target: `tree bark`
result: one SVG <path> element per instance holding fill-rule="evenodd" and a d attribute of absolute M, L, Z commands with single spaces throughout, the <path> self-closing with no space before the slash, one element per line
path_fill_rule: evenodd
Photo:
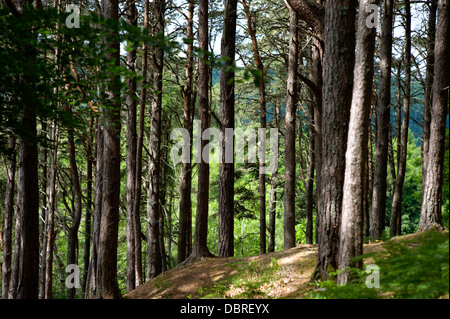
<path fill-rule="evenodd" d="M 352 262 L 353 258 L 362 255 L 363 239 L 364 200 L 366 181 L 366 173 L 368 134 L 367 126 L 369 125 L 370 106 L 372 94 L 372 84 L 374 69 L 373 57 L 374 57 L 376 29 L 366 26 L 366 20 L 372 12 L 366 8 L 373 4 L 377 5 L 379 0 L 361 0 L 359 5 L 358 24 L 356 43 L 356 51 L 352 99 L 350 111 L 350 118 L 347 141 L 347 147 L 345 163 L 345 172 L 342 202 L 342 211 L 340 233 L 339 260 L 339 268 L 345 270 L 338 274 L 338 284 L 347 284 L 350 279 L 350 274 L 346 267 L 362 268 L 362 261 Z"/>
<path fill-rule="evenodd" d="M 8 148 L 9 158 L 7 172 L 7 181 L 5 197 L 5 213 L 4 217 L 3 250 L 2 277 L 2 298 L 7 300 L 11 276 L 12 256 L 12 232 L 14 213 L 15 176 L 16 172 L 16 137 L 9 137 L 8 142 Z"/>
<path fill-rule="evenodd" d="M 295 229 L 295 171 L 296 167 L 295 158 L 295 119 L 298 100 L 298 87 L 297 74 L 299 53 L 298 52 L 299 43 L 298 30 L 298 17 L 296 12 L 287 4 L 289 11 L 289 54 L 287 88 L 286 100 L 285 129 L 285 180 L 284 203 L 284 249 L 289 249 L 296 246 Z"/>
<path fill-rule="evenodd" d="M 190 158 L 188 163 L 182 162 L 180 187 L 179 224 L 178 242 L 177 263 L 179 264 L 185 260 L 188 255 L 188 242 L 189 238 L 188 233 L 192 226 L 188 223 L 191 212 L 191 190 L 192 170 Z M 186 36 L 190 41 L 187 45 L 187 54 L 185 71 L 186 73 L 186 88 L 183 92 L 184 107 L 183 110 L 183 124 L 185 129 L 192 133 L 192 124 L 194 110 L 193 97 L 193 43 L 194 39 L 193 28 L 193 20 L 195 4 L 194 0 L 189 0 L 187 20 L 187 25 Z M 192 134 L 189 134 L 190 138 L 189 145 L 191 145 L 191 138 Z"/>
<path fill-rule="evenodd" d="M 77 264 L 78 229 L 81 221 L 82 209 L 82 199 L 81 188 L 78 169 L 76 161 L 76 152 L 74 138 L 74 129 L 69 127 L 67 132 L 68 136 L 68 149 L 71 177 L 74 205 L 73 218 L 72 223 L 68 230 L 67 243 L 67 265 L 73 264 Z M 75 295 L 75 288 L 67 288 L 67 299 L 74 299 Z M 67 105 L 64 109 L 68 112 L 71 112 L 69 107 Z"/>
<path fill-rule="evenodd" d="M 219 221 L 218 256 L 228 257 L 234 255 L 234 159 L 227 163 L 226 149 L 231 153 L 230 147 L 234 155 L 234 138 L 226 133 L 226 129 L 234 129 L 235 124 L 234 122 L 235 108 L 234 91 L 235 85 L 234 81 L 235 71 L 235 49 L 237 9 L 237 0 L 225 0 L 224 19 L 221 47 L 221 57 L 226 58 L 225 67 L 221 69 L 220 86 L 220 114 L 221 128 L 220 132 L 221 146 L 220 154 L 221 160 L 219 164 Z"/>
<path fill-rule="evenodd" d="M 397 175 L 395 182 L 392 203 L 390 226 L 390 237 L 401 235 L 401 222 L 402 195 L 402 191 L 405 177 L 406 169 L 407 150 L 409 126 L 410 105 L 411 67 L 411 6 L 409 0 L 405 0 L 405 71 L 405 85 L 403 103 L 403 114 L 401 127 L 396 128 L 401 133 L 399 137 L 400 141 L 397 151 L 398 156 L 397 167 Z M 400 118 L 400 109 L 398 115 Z"/>
<path fill-rule="evenodd" d="M 97 161 L 103 161 L 102 182 L 101 216 L 97 254 L 97 298 L 104 299 L 120 298 L 120 293 L 117 280 L 117 256 L 119 213 L 120 179 L 120 131 L 121 127 L 120 112 L 120 104 L 118 100 L 120 96 L 119 85 L 120 78 L 114 74 L 111 83 L 107 85 L 106 90 L 107 99 L 105 103 L 108 107 L 102 110 L 104 114 L 103 145 L 103 152 Z M 105 39 L 106 43 L 106 47 L 111 50 L 106 54 L 106 59 L 112 62 L 115 66 L 119 66 L 119 59 L 120 47 L 115 34 L 111 34 L 111 39 Z M 106 19 L 113 19 L 118 21 L 118 0 L 105 0 L 103 4 L 103 14 Z"/>
<path fill-rule="evenodd" d="M 247 22 L 247 31 L 250 36 L 252 43 L 252 49 L 256 67 L 259 72 L 259 83 L 258 87 L 259 91 L 260 117 L 260 126 L 265 132 L 266 126 L 266 99 L 265 76 L 265 70 L 261 58 L 258 45 L 258 41 L 256 35 L 256 31 L 253 25 L 250 9 L 251 0 L 247 2 L 243 0 L 241 2 L 243 6 Z M 265 148 L 264 153 L 260 153 L 259 195 L 260 230 L 260 254 L 266 254 L 266 189 L 265 174 L 261 173 L 265 165 Z"/>
<path fill-rule="evenodd" d="M 427 46 L 426 69 L 426 77 L 425 90 L 423 114 L 423 124 L 422 152 L 422 190 L 424 190 L 426 185 L 426 175 L 428 164 L 428 156 L 430 132 L 431 112 L 432 98 L 434 63 L 434 51 L 436 27 L 436 20 L 437 0 L 431 0 L 429 17 L 428 20 L 428 33 Z"/>
<path fill-rule="evenodd" d="M 328 278 L 329 272 L 338 269 L 339 230 L 342 207 L 342 201 L 345 166 L 345 157 L 350 107 L 352 96 L 354 62 L 355 42 L 355 1 L 351 0 L 343 1 L 328 0 L 325 5 L 325 17 L 324 38 L 325 48 L 323 58 L 323 68 L 324 72 L 323 81 L 322 139 L 321 188 L 318 210 L 319 225 L 318 236 L 318 261 L 315 273 L 317 277 Z"/>
<path fill-rule="evenodd" d="M 436 34 L 434 54 L 435 54 L 435 60 L 433 90 L 433 97 L 431 111 L 430 134 L 426 180 L 422 204 L 421 218 L 420 223 L 419 230 L 424 231 L 434 229 L 442 229 L 442 197 L 443 169 L 445 146 L 445 126 L 448 106 L 450 77 L 449 45 L 449 0 L 439 0 L 437 6 Z"/>
<path fill-rule="evenodd" d="M 147 214 L 148 223 L 147 227 L 148 233 L 148 265 L 147 278 L 152 279 L 162 272 L 161 254 L 160 245 L 159 226 L 161 215 L 161 192 L 160 188 L 161 174 L 161 132 L 162 110 L 162 96 L 164 52 L 164 47 L 157 46 L 153 48 L 152 60 L 153 62 L 153 93 L 151 103 L 151 118 L 150 139 L 149 152 L 150 150 L 149 163 L 149 186 L 148 191 Z M 153 9 L 154 27 L 153 32 L 154 36 L 160 37 L 164 36 L 164 22 L 165 0 L 158 0 L 153 2 Z"/>
<path fill-rule="evenodd" d="M 126 194 L 127 202 L 126 206 L 127 216 L 127 227 L 126 231 L 127 235 L 127 277 L 126 290 L 130 291 L 136 288 L 136 262 L 135 258 L 136 248 L 136 220 L 135 216 L 136 186 L 136 167 L 137 145 L 137 132 L 136 128 L 137 122 L 137 103 L 136 96 L 137 84 L 136 76 L 127 80 L 127 84 L 128 90 L 126 98 L 127 111 L 126 126 L 126 135 L 127 148 L 126 159 L 127 175 Z M 127 23 L 133 26 L 137 26 L 137 11 L 135 3 L 128 3 L 126 4 L 130 6 L 127 13 Z M 135 72 L 136 66 L 136 59 L 137 53 L 135 48 L 127 53 L 127 69 L 132 72 Z"/>
<path fill-rule="evenodd" d="M 203 257 L 213 256 L 207 246 L 208 216 L 209 192 L 209 161 L 205 161 L 202 156 L 202 151 L 209 141 L 200 139 L 198 147 L 197 159 L 198 165 L 198 179 L 197 206 L 195 224 L 194 241 L 192 253 L 189 257 L 183 264 L 197 260 Z M 198 116 L 200 123 L 197 134 L 201 137 L 203 133 L 210 125 L 208 88 L 209 84 L 209 71 L 208 54 L 207 56 L 209 42 L 208 37 L 208 27 L 209 23 L 208 18 L 208 0 L 199 0 L 198 15 L 198 37 L 199 47 L 202 53 L 198 61 Z"/>
<path fill-rule="evenodd" d="M 384 231 L 385 225 L 386 189 L 387 173 L 388 144 L 390 125 L 390 96 L 392 53 L 392 36 L 393 14 L 393 0 L 384 0 L 384 12 L 381 30 L 382 35 L 380 53 L 381 62 L 380 71 L 380 87 L 378 111 L 378 116 L 376 146 L 376 152 L 372 203 L 370 215 L 371 223 L 371 236 L 375 239 L 379 239 Z"/>

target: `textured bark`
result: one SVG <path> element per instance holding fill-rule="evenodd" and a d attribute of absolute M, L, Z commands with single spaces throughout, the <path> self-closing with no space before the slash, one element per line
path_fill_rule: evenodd
<path fill-rule="evenodd" d="M 390 96 L 392 52 L 392 36 L 393 14 L 393 0 L 384 0 L 384 12 L 381 30 L 382 35 L 380 53 L 381 62 L 380 71 L 380 83 L 378 113 L 377 133 L 376 144 L 376 153 L 372 202 L 370 217 L 371 223 L 370 227 L 371 231 L 371 236 L 375 239 L 379 239 L 384 231 L 385 225 L 386 189 L 387 173 L 388 144 L 390 125 Z"/>
<path fill-rule="evenodd" d="M 126 271 L 127 275 L 126 290 L 130 291 L 136 288 L 136 262 L 135 258 L 136 224 L 135 212 L 136 190 L 136 167 L 137 145 L 137 101 L 135 97 L 137 88 L 136 77 L 127 80 L 127 84 L 128 90 L 126 98 L 127 113 L 126 124 L 126 143 L 127 141 L 126 160 L 127 177 L 126 188 L 126 196 L 127 202 L 126 206 L 127 216 L 127 226 L 126 230 L 127 238 L 127 266 Z M 129 7 L 127 14 L 127 23 L 137 27 L 137 11 L 135 3 L 128 3 Z M 136 59 L 137 53 L 135 48 L 127 53 L 127 70 L 134 72 L 136 68 Z"/>
<path fill-rule="evenodd" d="M 201 151 L 209 141 L 201 139 L 198 146 L 198 171 L 198 179 L 197 206 L 195 224 L 194 241 L 192 253 L 184 263 L 194 261 L 202 257 L 212 256 L 207 246 L 208 216 L 209 190 L 209 164 L 205 161 L 201 155 Z M 200 137 L 210 124 L 208 87 L 209 85 L 209 67 L 207 54 L 202 54 L 198 62 L 198 117 L 201 122 L 198 128 L 198 134 Z M 208 0 L 200 0 L 198 10 L 198 39 L 200 50 L 205 53 L 208 51 Z"/>
<path fill-rule="evenodd" d="M 352 262 L 352 259 L 362 254 L 363 242 L 364 197 L 365 193 L 368 134 L 367 126 L 369 125 L 370 106 L 372 94 L 372 84 L 374 69 L 373 59 L 374 55 L 376 29 L 366 27 L 366 20 L 370 13 L 365 10 L 369 5 L 377 4 L 379 0 L 361 0 L 359 5 L 358 24 L 356 43 L 356 53 L 354 71 L 354 77 L 350 118 L 347 141 L 347 147 L 345 163 L 345 172 L 342 201 L 342 211 L 340 233 L 339 262 L 339 269 L 350 267 L 362 268 L 362 261 Z M 347 284 L 351 278 L 347 269 L 338 274 L 338 284 Z"/>
<path fill-rule="evenodd" d="M 56 197 L 57 161 L 58 134 L 57 124 L 53 121 L 50 139 L 55 143 L 49 154 L 49 165 L 47 181 L 47 194 L 48 198 L 47 203 L 48 206 L 45 218 L 45 231 L 44 233 L 46 237 L 45 244 L 45 269 L 44 292 L 44 299 L 52 299 L 53 281 L 52 279 L 53 275 L 53 256 L 55 236 L 54 225 L 56 206 Z"/>
<path fill-rule="evenodd" d="M 120 293 L 117 280 L 117 256 L 119 213 L 120 177 L 120 163 L 121 159 L 120 150 L 120 130 L 121 126 L 120 113 L 120 105 L 117 101 L 120 95 L 118 81 L 120 81 L 119 76 L 114 76 L 106 88 L 107 99 L 105 102 L 109 107 L 101 111 L 104 113 L 103 145 L 103 152 L 97 159 L 97 161 L 103 161 L 102 182 L 101 217 L 100 221 L 99 238 L 97 252 L 97 298 L 105 299 L 116 298 L 120 298 Z M 117 67 L 119 64 L 119 42 L 113 36 L 109 39 L 105 39 L 107 48 L 112 50 L 106 54 L 106 59 L 112 61 Z M 103 4 L 103 14 L 106 19 L 111 19 L 118 20 L 118 0 L 105 0 Z"/>
<path fill-rule="evenodd" d="M 445 145 L 445 125 L 448 106 L 450 77 L 449 44 L 449 0 L 439 0 L 437 6 L 436 35 L 434 52 L 435 56 L 434 78 L 433 89 L 433 100 L 431 110 L 430 134 L 426 180 L 422 204 L 421 218 L 419 230 L 423 231 L 442 228 L 442 197 L 443 169 Z"/>
<path fill-rule="evenodd" d="M 177 263 L 179 264 L 185 260 L 188 255 L 188 242 L 191 237 L 187 234 L 190 233 L 191 225 L 187 222 L 190 220 L 189 216 L 192 210 L 191 205 L 191 192 L 192 170 L 190 159 L 187 163 L 182 162 L 180 186 L 179 225 L 178 242 Z M 189 136 L 192 136 L 192 124 L 194 110 L 193 97 L 193 42 L 194 38 L 193 31 L 193 20 L 195 4 L 193 0 L 190 0 L 188 5 L 187 24 L 186 37 L 192 41 L 187 44 L 187 54 L 185 71 L 186 73 L 186 88 L 182 91 L 184 103 L 183 114 L 183 127 L 190 132 Z M 188 144 L 191 145 L 191 137 Z"/>
<path fill-rule="evenodd" d="M 221 161 L 219 165 L 219 223 L 218 256 L 234 256 L 234 163 L 226 163 L 225 158 L 225 148 L 232 146 L 234 155 L 234 140 L 228 140 L 228 136 L 224 133 L 226 128 L 230 128 L 234 129 L 235 124 L 234 121 L 235 109 L 234 90 L 235 86 L 234 79 L 235 73 L 234 69 L 235 59 L 235 49 L 237 9 L 237 0 L 226 0 L 224 11 L 224 20 L 221 47 L 221 58 L 227 58 L 226 65 L 221 71 L 220 86 L 220 110 L 221 132 L 220 136 L 221 142 L 221 148 L 220 152 Z"/>
<path fill-rule="evenodd" d="M 164 49 L 157 46 L 153 48 L 152 58 L 153 82 L 153 93 L 151 103 L 151 115 L 150 142 L 149 149 L 150 153 L 149 158 L 149 182 L 147 208 L 147 219 L 148 223 L 147 227 L 148 233 L 148 263 L 147 278 L 151 279 L 160 274 L 162 270 L 159 229 L 159 225 L 161 216 L 161 192 L 160 188 L 161 174 L 161 132 L 162 110 L 162 83 L 164 56 Z M 165 0 L 153 1 L 153 23 L 154 27 L 153 32 L 154 36 L 160 36 L 164 35 L 164 22 Z"/>
<path fill-rule="evenodd" d="M 14 251 L 18 256 L 17 264 L 14 264 L 14 268 L 17 268 L 18 273 L 16 289 L 17 293 L 16 298 L 21 299 L 38 298 L 39 244 L 39 224 L 38 209 L 39 205 L 37 144 L 35 139 L 37 135 L 36 126 L 36 113 L 31 107 L 26 106 L 20 123 L 29 131 L 29 137 L 23 137 L 19 141 L 18 178 L 17 185 L 18 189 L 17 198 L 17 211 L 20 216 L 20 227 L 14 235 L 20 239 L 20 249 Z"/>
<path fill-rule="evenodd" d="M 297 80 L 299 49 L 298 24 L 298 17 L 296 12 L 289 7 L 289 49 L 288 74 L 287 84 L 285 125 L 286 129 L 285 136 L 285 180 L 284 203 L 284 249 L 289 249 L 296 246 L 295 229 L 295 171 L 296 167 L 295 158 L 295 119 L 298 100 L 298 82 Z"/>
<path fill-rule="evenodd" d="M 431 112 L 433 83 L 434 61 L 434 47 L 435 43 L 436 21 L 437 0 L 431 0 L 428 22 L 427 56 L 426 59 L 426 77 L 425 90 L 423 114 L 423 135 L 421 147 L 422 147 L 422 189 L 425 190 L 426 180 L 426 175 L 428 164 L 428 156 L 430 132 Z"/>
<path fill-rule="evenodd" d="M 403 112 L 401 128 L 398 125 L 397 129 L 400 133 L 398 138 L 400 139 L 398 148 L 397 149 L 398 158 L 397 163 L 397 177 L 395 180 L 392 203 L 390 226 L 390 237 L 401 235 L 401 206 L 402 192 L 406 170 L 407 148 L 409 125 L 410 106 L 411 66 L 411 6 L 409 0 L 405 0 L 405 85 L 403 103 Z M 400 117 L 400 111 L 398 117 Z"/>
<path fill-rule="evenodd" d="M 245 0 L 240 1 L 243 6 L 247 22 L 247 30 L 252 42 L 252 49 L 256 67 L 259 72 L 259 83 L 258 87 L 259 91 L 260 117 L 260 127 L 266 130 L 266 99 L 265 76 L 265 70 L 261 58 L 259 50 L 255 27 L 253 26 L 252 15 L 250 8 L 251 0 L 248 0 L 247 4 Z M 266 189 L 265 174 L 261 174 L 261 169 L 264 169 L 265 163 L 265 149 L 259 154 L 260 158 L 259 190 L 259 196 L 260 230 L 260 254 L 266 253 Z"/>
<path fill-rule="evenodd" d="M 15 176 L 16 174 L 16 137 L 10 137 L 8 141 L 8 151 L 10 155 L 7 168 L 7 180 L 5 196 L 5 205 L 3 242 L 3 252 L 2 275 L 2 298 L 7 299 L 8 297 L 9 285 L 11 277 L 12 257 L 12 232 L 14 213 Z"/>
<path fill-rule="evenodd" d="M 73 264 L 77 264 L 78 231 L 81 219 L 82 211 L 82 199 L 81 188 L 78 169 L 76 161 L 76 152 L 74 138 L 74 132 L 73 128 L 68 128 L 68 150 L 71 176 L 71 180 L 74 206 L 72 223 L 68 230 L 67 241 L 67 265 Z M 72 300 L 75 296 L 75 288 L 67 288 L 67 298 Z M 70 112 L 70 108 L 66 107 L 66 111 Z"/>
<path fill-rule="evenodd" d="M 308 25 L 312 27 L 317 36 L 321 38 L 323 33 L 324 27 L 324 22 L 325 10 L 323 5 L 319 1 L 309 0 L 285 0 L 293 10 L 297 12 L 299 18 L 305 21 Z"/>
<path fill-rule="evenodd" d="M 337 269 L 338 263 L 339 233 L 342 204 L 346 146 L 350 107 L 352 95 L 355 42 L 355 1 L 351 0 L 343 1 L 330 0 L 325 3 L 325 17 L 324 38 L 325 48 L 323 58 L 323 68 L 324 72 L 323 83 L 322 138 L 321 189 L 318 210 L 319 225 L 318 236 L 318 262 L 316 268 L 316 276 L 327 279 L 329 272 Z"/>

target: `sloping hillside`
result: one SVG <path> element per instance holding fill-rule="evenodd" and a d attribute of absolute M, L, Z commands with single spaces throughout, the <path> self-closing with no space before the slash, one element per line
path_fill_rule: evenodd
<path fill-rule="evenodd" d="M 284 251 L 243 258 L 229 258 L 217 257 L 209 258 L 183 266 L 172 269 L 164 273 L 125 295 L 126 298 L 137 299 L 145 299 L 216 298 L 305 298 L 307 292 L 318 287 L 311 285 L 311 278 L 314 270 L 317 257 L 317 245 L 298 245 L 297 247 Z M 382 252 L 383 248 L 383 243 L 364 244 L 364 253 Z M 392 240 L 397 241 L 415 240 L 421 233 L 398 237 Z M 372 262 L 369 257 L 364 263 L 369 264 Z"/>

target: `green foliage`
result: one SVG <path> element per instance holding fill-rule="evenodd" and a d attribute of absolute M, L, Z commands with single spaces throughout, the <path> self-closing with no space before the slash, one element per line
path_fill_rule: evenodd
<path fill-rule="evenodd" d="M 411 234 L 417 231 L 419 226 L 421 209 L 422 195 L 422 174 L 421 147 L 416 138 L 410 133 L 408 137 L 406 171 L 402 194 L 402 209 L 401 207 L 402 221 L 401 228 L 402 234 Z M 390 225 L 390 218 L 392 206 L 392 193 L 394 187 L 391 178 L 391 174 L 388 174 L 388 188 L 386 204 L 386 225 Z M 397 140 L 394 138 L 392 142 L 394 151 L 394 159 L 397 149 Z"/>
<path fill-rule="evenodd" d="M 403 238 L 386 241 L 383 251 L 364 255 L 358 258 L 373 258 L 374 262 L 380 269 L 380 288 L 367 288 L 366 283 L 367 273 L 359 269 L 350 269 L 353 279 L 349 284 L 341 286 L 336 284 L 335 280 L 337 272 L 332 274 L 332 278 L 326 281 L 315 284 L 320 288 L 312 291 L 311 296 L 315 298 L 388 298 L 415 299 L 436 298 L 449 294 L 449 232 L 427 232 L 411 238 Z"/>

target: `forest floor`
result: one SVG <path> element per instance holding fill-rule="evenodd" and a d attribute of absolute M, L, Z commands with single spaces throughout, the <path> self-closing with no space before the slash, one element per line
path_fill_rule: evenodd
<path fill-rule="evenodd" d="M 312 279 L 317 259 L 317 245 L 310 245 L 302 244 L 288 250 L 248 257 L 211 257 L 183 266 L 177 267 L 166 272 L 128 293 L 123 297 L 133 299 L 167 299 L 230 298 L 286 298 L 291 299 L 308 298 L 308 293 L 317 288 Z M 383 242 L 364 244 L 364 254 L 383 251 Z M 393 240 L 415 239 L 420 233 L 395 237 Z M 366 258 L 363 263 L 370 264 L 372 258 Z"/>

